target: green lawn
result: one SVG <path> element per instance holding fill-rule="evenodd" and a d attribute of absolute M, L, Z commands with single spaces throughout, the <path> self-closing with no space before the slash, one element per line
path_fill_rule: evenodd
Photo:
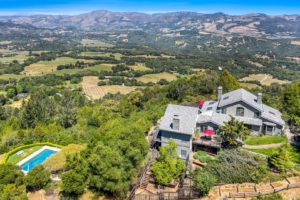
<path fill-rule="evenodd" d="M 266 149 L 248 149 L 246 150 L 262 154 L 267 156 L 271 156 L 277 153 L 278 152 L 278 148 L 270 148 Z"/>
<path fill-rule="evenodd" d="M 62 148 L 61 151 L 60 151 L 48 159 L 43 163 L 43 166 L 47 168 L 48 170 L 53 171 L 59 171 L 64 169 L 67 157 L 75 154 L 78 153 L 86 148 L 86 145 L 80 144 L 69 144 L 69 145 Z"/>
<path fill-rule="evenodd" d="M 284 136 L 270 136 L 264 135 L 266 136 L 252 136 L 248 137 L 245 141 L 245 144 L 250 145 L 262 145 L 269 144 L 282 143 L 286 141 L 286 137 Z"/>
<path fill-rule="evenodd" d="M 297 147 L 289 145 L 288 147 L 288 151 L 292 161 L 295 163 L 300 164 L 300 147 Z M 271 156 L 277 153 L 279 149 L 278 147 L 276 148 L 260 149 L 248 149 L 246 150 L 262 154 L 269 156 Z"/>
<path fill-rule="evenodd" d="M 16 164 L 25 158 L 39 149 L 43 147 L 41 146 L 33 146 L 35 147 L 31 147 L 27 149 L 21 150 L 25 152 L 24 153 L 20 155 L 17 155 L 17 152 L 9 157 L 7 161 L 7 163 L 14 164 Z"/>

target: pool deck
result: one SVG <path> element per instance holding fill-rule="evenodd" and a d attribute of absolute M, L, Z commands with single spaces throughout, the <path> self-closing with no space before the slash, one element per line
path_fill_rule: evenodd
<path fill-rule="evenodd" d="M 30 160 L 39 154 L 43 151 L 47 149 L 48 150 L 50 150 L 58 152 L 62 149 L 60 149 L 55 147 L 47 146 L 43 146 L 43 147 L 31 154 L 16 164 L 19 166 L 22 166 L 24 164 L 28 161 Z"/>

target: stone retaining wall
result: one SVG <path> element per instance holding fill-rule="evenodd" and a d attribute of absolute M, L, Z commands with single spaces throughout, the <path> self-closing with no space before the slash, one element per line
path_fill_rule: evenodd
<path fill-rule="evenodd" d="M 230 184 L 219 186 L 219 191 L 220 199 L 229 198 L 239 198 L 256 197 L 258 196 L 270 194 L 294 188 L 300 188 L 300 177 L 291 177 L 284 180 L 270 183 L 266 183 L 256 184 L 252 183 L 234 184 Z"/>

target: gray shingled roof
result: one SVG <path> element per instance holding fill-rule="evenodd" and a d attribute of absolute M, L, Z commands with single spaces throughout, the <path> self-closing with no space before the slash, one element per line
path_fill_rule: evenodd
<path fill-rule="evenodd" d="M 201 109 L 202 112 L 210 111 L 211 110 L 215 111 L 217 110 L 218 102 L 216 101 L 205 101 Z"/>
<path fill-rule="evenodd" d="M 218 107 L 223 107 L 227 105 L 233 104 L 237 102 L 241 101 L 254 108 L 261 112 L 261 117 L 266 120 L 270 121 L 282 126 L 286 123 L 282 120 L 280 111 L 277 110 L 271 107 L 264 104 L 261 104 L 257 103 L 257 96 L 256 96 L 244 89 L 238 89 L 225 94 L 224 94 L 219 102 Z"/>
<path fill-rule="evenodd" d="M 234 117 L 238 120 L 250 125 L 256 125 L 261 126 L 263 122 L 264 124 L 273 123 L 284 126 L 285 122 L 281 119 L 281 113 L 277 110 L 271 107 L 264 104 L 257 104 L 257 97 L 251 93 L 243 89 L 239 89 L 222 95 L 222 99 L 218 102 L 212 101 L 206 101 L 201 109 L 202 113 L 198 115 L 199 108 L 193 107 L 176 105 L 170 104 L 167 108 L 164 116 L 160 125 L 160 130 L 182 133 L 192 135 L 196 126 L 196 122 L 199 123 L 206 123 L 210 122 L 219 126 L 230 120 L 230 116 L 226 114 L 218 113 L 216 112 L 217 108 L 236 103 L 241 101 L 258 110 L 261 112 L 261 118 L 254 118 L 235 116 Z M 179 130 L 172 129 L 172 124 L 174 115 L 178 115 L 180 120 Z"/>
<path fill-rule="evenodd" d="M 241 101 L 260 111 L 263 111 L 263 105 L 256 102 L 257 98 L 258 97 L 249 92 L 244 89 L 239 89 L 223 94 L 218 106 L 221 107 L 235 103 Z"/>
<path fill-rule="evenodd" d="M 275 123 L 279 125 L 284 126 L 285 123 L 283 119 L 282 121 L 281 114 L 278 110 L 277 110 L 271 107 L 264 104 L 263 105 L 263 110 L 264 110 L 261 115 L 262 118 L 268 121 Z"/>
<path fill-rule="evenodd" d="M 219 126 L 225 125 L 224 124 L 224 122 L 228 122 L 230 120 L 230 116 L 226 114 L 219 113 L 213 112 L 205 112 L 207 113 L 203 113 L 198 116 L 197 123 L 205 123 L 210 122 Z M 243 122 L 244 124 L 248 124 L 261 126 L 262 125 L 262 121 L 261 119 L 244 117 L 236 116 L 232 116 L 234 117 L 238 120 Z"/>
<path fill-rule="evenodd" d="M 184 106 L 169 104 L 167 108 L 164 116 L 160 125 L 160 130 L 182 133 L 190 135 L 193 135 L 196 125 L 196 121 L 198 113 L 199 108 L 195 107 Z M 180 121 L 179 130 L 174 130 L 172 127 L 172 123 L 174 115 L 178 115 L 180 119 Z"/>

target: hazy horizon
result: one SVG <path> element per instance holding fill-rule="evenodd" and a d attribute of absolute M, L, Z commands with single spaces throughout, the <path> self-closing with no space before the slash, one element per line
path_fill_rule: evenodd
<path fill-rule="evenodd" d="M 10 0 L 8 1 L 0 0 L 1 6 L 0 11 L 0 15 L 31 15 L 38 14 L 75 15 L 85 13 L 97 10 L 107 10 L 115 12 L 138 12 L 151 14 L 154 13 L 162 13 L 171 12 L 188 11 L 202 13 L 213 13 L 220 12 L 232 15 L 239 15 L 253 13 L 262 13 L 270 15 L 281 15 L 286 14 L 290 15 L 295 14 L 300 14 L 300 1 L 292 0 L 281 1 L 277 0 L 272 1 L 268 0 L 263 1 L 259 0 L 246 1 L 232 0 L 206 0 L 202 1 L 196 0 L 188 0 L 184 1 L 180 0 L 167 0 L 163 1 L 155 0 L 142 0 L 138 1 L 134 0 L 62 0 L 44 0 L 43 2 L 35 0 L 29 0 L 25 1 L 17 0 Z"/>
<path fill-rule="evenodd" d="M 260 12 L 256 12 L 242 13 L 238 14 L 223 12 L 224 11 L 207 12 L 203 12 L 190 10 L 186 10 L 166 11 L 149 12 L 137 11 L 116 11 L 105 9 L 97 9 L 93 10 L 80 11 L 64 12 L 49 12 L 35 11 L 23 12 L 25 11 L 19 12 L 1 12 L 1 9 L 0 12 L 0 16 L 26 16 L 43 15 L 72 16 L 73 16 L 90 13 L 93 12 L 102 11 L 106 11 L 116 13 L 135 13 L 150 14 L 162 14 L 178 12 L 191 12 L 203 14 L 209 14 L 222 13 L 228 15 L 236 16 L 241 15 L 261 14 L 265 14 L 271 16 L 290 15 L 300 15 L 300 13 L 288 13 L 276 14 L 272 14 Z"/>

